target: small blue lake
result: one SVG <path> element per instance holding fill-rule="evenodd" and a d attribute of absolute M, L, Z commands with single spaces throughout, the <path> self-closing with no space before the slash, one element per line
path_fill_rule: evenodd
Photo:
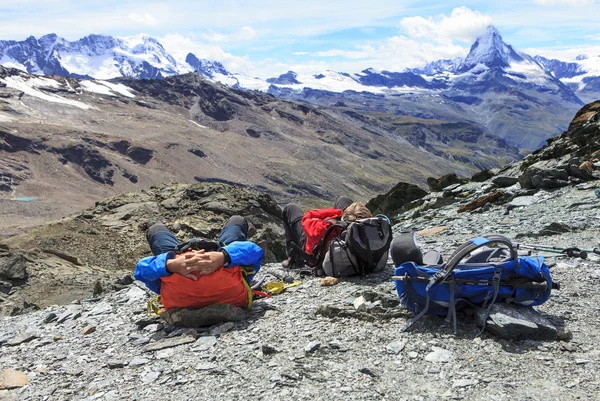
<path fill-rule="evenodd" d="M 38 199 L 38 197 L 34 196 L 31 196 L 27 197 L 21 197 L 13 199 L 13 200 L 20 201 L 24 201 L 28 202 L 29 201 L 33 201 Z"/>

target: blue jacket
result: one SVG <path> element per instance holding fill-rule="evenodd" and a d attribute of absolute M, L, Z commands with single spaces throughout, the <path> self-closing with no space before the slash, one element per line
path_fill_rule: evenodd
<path fill-rule="evenodd" d="M 148 288 L 156 293 L 160 293 L 161 277 L 172 275 L 166 269 L 166 261 L 176 256 L 175 252 L 169 252 L 155 256 L 147 257 L 140 260 L 137 264 L 134 274 L 135 279 L 144 282 Z M 240 266 L 248 266 L 254 271 L 246 276 L 249 283 L 252 279 L 259 270 L 263 260 L 264 252 L 259 246 L 250 241 L 236 241 L 222 248 L 228 253 L 231 261 L 227 267 Z"/>

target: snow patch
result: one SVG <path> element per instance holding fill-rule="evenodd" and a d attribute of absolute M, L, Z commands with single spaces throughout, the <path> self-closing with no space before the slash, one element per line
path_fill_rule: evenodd
<path fill-rule="evenodd" d="M 199 127 L 207 129 L 209 128 L 196 122 L 192 120 L 188 120 Z"/>
<path fill-rule="evenodd" d="M 27 72 L 27 68 L 22 64 L 12 58 L 8 56 L 4 55 L 0 60 L 0 65 L 1 65 L 8 68 L 12 68 L 19 69 L 19 70 Z"/>
<path fill-rule="evenodd" d="M 58 88 L 62 86 L 55 80 L 44 78 L 32 78 L 27 80 L 19 76 L 12 76 L 1 79 L 0 82 L 4 83 L 9 87 L 22 91 L 27 95 L 51 102 L 72 106 L 85 110 L 92 108 L 93 107 L 81 102 L 64 98 L 54 94 L 47 94 L 37 89 L 40 87 L 47 87 Z"/>
<path fill-rule="evenodd" d="M 555 87 L 554 83 L 550 82 L 548 74 L 536 63 L 532 63 L 526 61 L 521 63 L 513 62 L 510 65 L 510 67 L 504 70 L 508 73 L 519 74 L 525 77 L 521 78 L 514 75 L 510 75 L 512 79 L 520 79 L 524 81 L 533 82 L 537 84 L 542 86 L 551 85 Z"/>
<path fill-rule="evenodd" d="M 80 84 L 83 89 L 89 92 L 92 92 L 110 96 L 116 96 L 116 94 L 112 92 L 110 88 L 101 84 L 96 83 L 91 81 L 81 81 Z"/>
<path fill-rule="evenodd" d="M 133 89 L 123 84 L 117 83 L 106 82 L 102 82 L 103 85 L 107 86 L 112 90 L 124 96 L 131 98 L 135 98 L 135 95 L 131 92 L 135 91 Z"/>
<path fill-rule="evenodd" d="M 130 98 L 134 98 L 136 96 L 131 93 L 132 89 L 122 84 L 116 84 L 108 82 L 102 81 L 93 81 L 85 80 L 79 82 L 85 91 L 111 96 L 118 96 L 119 94 Z"/>

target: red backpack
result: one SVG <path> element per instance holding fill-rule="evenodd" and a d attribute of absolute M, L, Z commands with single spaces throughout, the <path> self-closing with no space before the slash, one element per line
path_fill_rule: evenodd
<path fill-rule="evenodd" d="M 202 308 L 217 303 L 227 303 L 243 308 L 251 306 L 253 293 L 245 278 L 241 267 L 235 266 L 226 268 L 222 267 L 208 275 L 197 275 L 198 279 L 197 281 L 192 280 L 179 274 L 173 274 L 169 276 L 161 277 L 161 300 L 165 309 L 176 308 Z"/>

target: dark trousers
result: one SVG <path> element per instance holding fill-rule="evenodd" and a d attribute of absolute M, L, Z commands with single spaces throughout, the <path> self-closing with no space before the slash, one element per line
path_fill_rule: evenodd
<path fill-rule="evenodd" d="M 152 252 L 155 256 L 167 252 L 173 251 L 180 243 L 172 232 L 163 224 L 154 224 L 147 230 L 146 237 Z M 219 246 L 225 246 L 236 241 L 247 241 L 248 224 L 244 217 L 235 215 L 231 217 L 225 225 L 222 230 L 219 237 Z"/>
<path fill-rule="evenodd" d="M 300 259 L 295 247 L 292 245 L 295 244 L 304 251 L 306 243 L 306 235 L 302 226 L 302 218 L 304 214 L 301 208 L 297 204 L 291 203 L 284 206 L 283 211 L 283 219 L 286 241 L 286 255 L 299 265 L 304 262 Z M 341 196 L 337 200 L 334 206 L 337 209 L 343 210 L 354 202 L 349 197 L 345 196 Z"/>

